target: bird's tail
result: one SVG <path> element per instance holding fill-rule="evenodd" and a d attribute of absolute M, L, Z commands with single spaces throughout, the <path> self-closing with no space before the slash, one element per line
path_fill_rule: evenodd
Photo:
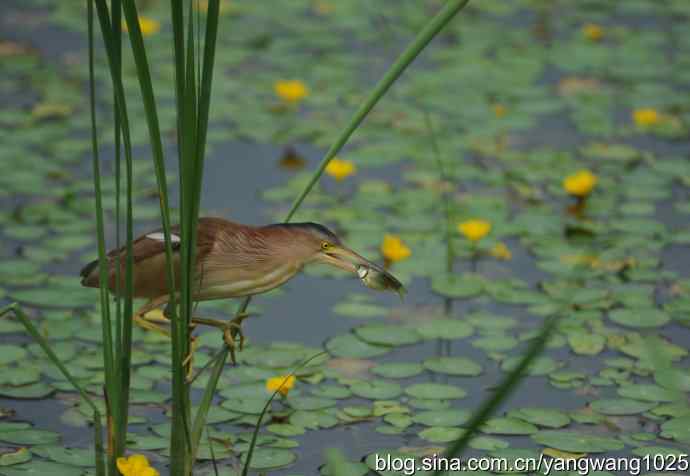
<path fill-rule="evenodd" d="M 93 287 L 92 280 L 90 279 L 93 272 L 98 266 L 99 262 L 98 260 L 94 260 L 83 267 L 80 272 L 80 275 L 82 278 L 81 282 L 82 286 L 88 286 Z"/>

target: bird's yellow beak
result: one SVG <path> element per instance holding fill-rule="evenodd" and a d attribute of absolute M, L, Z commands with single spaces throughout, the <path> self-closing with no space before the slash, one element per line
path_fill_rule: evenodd
<path fill-rule="evenodd" d="M 381 268 L 352 250 L 342 245 L 332 245 L 329 249 L 321 251 L 318 257 L 318 261 L 335 266 L 350 273 L 356 274 L 359 267 L 364 266 L 378 269 Z"/>

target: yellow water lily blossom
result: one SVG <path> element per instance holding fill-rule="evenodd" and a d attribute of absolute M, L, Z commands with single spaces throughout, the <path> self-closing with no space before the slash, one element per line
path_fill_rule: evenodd
<path fill-rule="evenodd" d="M 642 108 L 638 109 L 635 109 L 632 114 L 633 120 L 637 126 L 643 127 L 647 127 L 656 125 L 662 121 L 662 115 L 658 111 L 652 108 Z"/>
<path fill-rule="evenodd" d="M 498 242 L 493 246 L 489 252 L 490 255 L 495 258 L 501 260 L 512 260 L 512 254 L 508 247 L 502 242 Z"/>
<path fill-rule="evenodd" d="M 476 242 L 480 240 L 490 233 L 492 226 L 490 222 L 480 219 L 471 219 L 462 222 L 457 225 L 458 231 L 469 240 L 473 242 Z"/>
<path fill-rule="evenodd" d="M 299 80 L 279 80 L 274 83 L 274 91 L 279 98 L 288 103 L 295 104 L 299 102 L 309 95 L 309 90 L 305 84 L 305 83 Z"/>
<path fill-rule="evenodd" d="M 568 194 L 578 197 L 584 197 L 589 195 L 598 182 L 598 177 L 589 170 L 584 169 L 566 177 L 563 181 L 563 187 Z"/>
<path fill-rule="evenodd" d="M 146 456 L 141 454 L 134 454 L 128 457 L 121 457 L 117 458 L 116 463 L 118 469 L 123 476 L 160 476 L 160 473 L 155 468 L 151 467 Z"/>
<path fill-rule="evenodd" d="M 604 29 L 600 25 L 592 23 L 588 23 L 582 27 L 582 32 L 583 36 L 589 40 L 594 41 L 599 41 L 603 38 L 604 34 Z"/>
<path fill-rule="evenodd" d="M 493 105 L 493 111 L 496 118 L 500 118 L 504 117 L 507 113 L 507 109 L 505 105 L 498 103 Z"/>
<path fill-rule="evenodd" d="M 159 32 L 160 28 L 160 22 L 154 19 L 140 15 L 138 19 L 141 32 L 144 37 L 153 35 Z M 123 21 L 122 26 L 122 31 L 128 32 L 128 28 L 126 22 Z"/>
<path fill-rule="evenodd" d="M 381 251 L 385 259 L 391 262 L 395 262 L 405 260 L 411 255 L 411 249 L 403 242 L 399 236 L 390 234 L 386 234 L 381 245 Z"/>
<path fill-rule="evenodd" d="M 351 161 L 347 160 L 339 159 L 335 156 L 328 164 L 325 169 L 325 172 L 336 180 L 340 181 L 356 173 L 356 168 L 355 164 Z"/>
<path fill-rule="evenodd" d="M 277 377 L 269 378 L 266 382 L 266 388 L 268 392 L 272 393 L 277 391 L 283 396 L 287 396 L 289 392 L 294 386 L 296 380 L 294 375 L 282 375 Z"/>

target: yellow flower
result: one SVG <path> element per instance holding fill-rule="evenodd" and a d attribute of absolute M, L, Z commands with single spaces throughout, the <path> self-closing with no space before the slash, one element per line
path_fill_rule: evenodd
<path fill-rule="evenodd" d="M 563 187 L 568 194 L 579 197 L 583 197 L 589 195 L 597 183 L 598 177 L 588 170 L 584 169 L 566 177 L 563 181 Z"/>
<path fill-rule="evenodd" d="M 272 393 L 277 390 L 283 396 L 287 396 L 289 392 L 293 387 L 295 383 L 295 379 L 294 375 L 284 376 L 286 375 L 276 376 L 278 377 L 269 378 L 266 382 L 266 387 L 267 391 Z"/>
<path fill-rule="evenodd" d="M 490 233 L 492 226 L 490 222 L 479 219 L 471 219 L 466 221 L 462 222 L 457 225 L 458 231 L 468 239 L 473 242 L 478 241 Z"/>
<path fill-rule="evenodd" d="M 489 252 L 491 256 L 498 259 L 507 261 L 512 259 L 512 254 L 506 245 L 502 242 L 498 242 L 493 246 Z"/>
<path fill-rule="evenodd" d="M 386 259 L 392 262 L 400 261 L 406 259 L 411 255 L 411 251 L 397 235 L 385 234 L 381 247 L 381 252 Z"/>
<path fill-rule="evenodd" d="M 498 103 L 500 104 L 494 104 L 493 107 L 493 111 L 496 117 L 500 118 L 504 117 L 507 113 L 507 109 L 505 105 Z"/>
<path fill-rule="evenodd" d="M 141 454 L 135 454 L 128 457 L 123 457 L 117 458 L 116 463 L 118 469 L 123 476 L 161 476 L 155 468 L 151 467 L 147 458 Z"/>
<path fill-rule="evenodd" d="M 634 110 L 632 115 L 634 121 L 637 126 L 644 127 L 653 126 L 661 122 L 662 118 L 661 114 L 659 114 L 657 110 L 650 108 L 643 108 Z"/>
<path fill-rule="evenodd" d="M 160 22 L 154 19 L 143 16 L 140 15 L 138 19 L 139 23 L 139 26 L 143 36 L 150 36 L 157 33 L 160 29 Z M 123 21 L 122 26 L 122 31 L 128 32 L 128 28 L 126 22 Z"/>
<path fill-rule="evenodd" d="M 340 181 L 355 173 L 356 171 L 356 166 L 352 161 L 339 159 L 336 157 L 330 161 L 326 167 L 325 172 L 334 178 L 338 181 Z"/>
<path fill-rule="evenodd" d="M 583 26 L 582 29 L 582 33 L 588 40 L 595 41 L 599 41 L 603 38 L 604 34 L 604 30 L 600 25 L 591 23 Z"/>
<path fill-rule="evenodd" d="M 274 83 L 274 90 L 277 96 L 287 103 L 297 103 L 309 95 L 309 91 L 305 83 L 299 80 L 279 80 Z"/>

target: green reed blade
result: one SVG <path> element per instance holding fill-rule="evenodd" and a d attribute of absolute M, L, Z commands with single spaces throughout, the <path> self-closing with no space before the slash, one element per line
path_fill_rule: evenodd
<path fill-rule="evenodd" d="M 204 392 L 194 419 L 192 430 L 192 462 L 196 457 L 209 409 L 213 401 L 213 397 L 226 361 L 228 356 L 229 350 L 227 346 L 224 346 L 220 353 L 209 363 L 213 363 L 213 370 Z"/>
<path fill-rule="evenodd" d="M 264 406 L 258 418 L 254 428 L 251 441 L 248 449 L 246 458 L 241 475 L 242 476 L 247 476 L 255 447 L 262 420 L 275 397 L 279 392 L 281 386 L 286 382 L 288 378 L 295 375 L 295 373 L 305 366 L 310 362 L 319 357 L 328 353 L 326 351 L 322 351 L 306 359 L 297 365 L 285 378 L 278 389 L 274 391 Z"/>
<path fill-rule="evenodd" d="M 471 439 L 478 430 L 508 397 L 525 377 L 524 372 L 534 359 L 541 354 L 559 319 L 555 316 L 547 319 L 538 335 L 531 343 L 518 364 L 503 380 L 495 390 L 493 396 L 484 402 L 468 421 L 465 430 L 460 438 L 447 448 L 443 455 L 444 458 L 456 458 L 462 453 Z M 438 470 L 432 476 L 439 476 L 445 472 Z"/>
<path fill-rule="evenodd" d="M 333 144 L 329 149 L 304 189 L 294 202 L 284 221 L 289 222 L 320 178 L 328 164 L 343 147 L 368 114 L 418 55 L 429 43 L 470 0 L 449 0 L 446 4 L 427 24 L 418 34 L 412 42 L 397 59 L 354 114 L 347 125 L 341 132 Z M 251 301 L 251 297 L 245 297 L 235 314 L 245 313 Z"/>
<path fill-rule="evenodd" d="M 21 309 L 17 303 L 13 303 L 1 309 L 0 310 L 0 318 L 7 314 L 11 313 L 21 321 L 27 332 L 38 344 L 71 385 L 75 388 L 82 398 L 90 407 L 92 408 L 94 419 L 95 455 L 96 476 L 105 476 L 104 454 L 101 415 L 96 404 L 77 381 L 71 374 L 52 349 L 46 338 L 41 334 L 28 317 Z"/>
<path fill-rule="evenodd" d="M 289 222 L 306 197 L 320 178 L 329 162 L 333 159 L 346 143 L 368 114 L 418 55 L 429 43 L 463 7 L 467 4 L 470 0 L 449 0 L 444 7 L 440 10 L 418 34 L 413 41 L 403 52 L 385 74 L 353 116 L 348 124 L 327 152 L 305 188 L 292 205 L 285 221 Z"/>

